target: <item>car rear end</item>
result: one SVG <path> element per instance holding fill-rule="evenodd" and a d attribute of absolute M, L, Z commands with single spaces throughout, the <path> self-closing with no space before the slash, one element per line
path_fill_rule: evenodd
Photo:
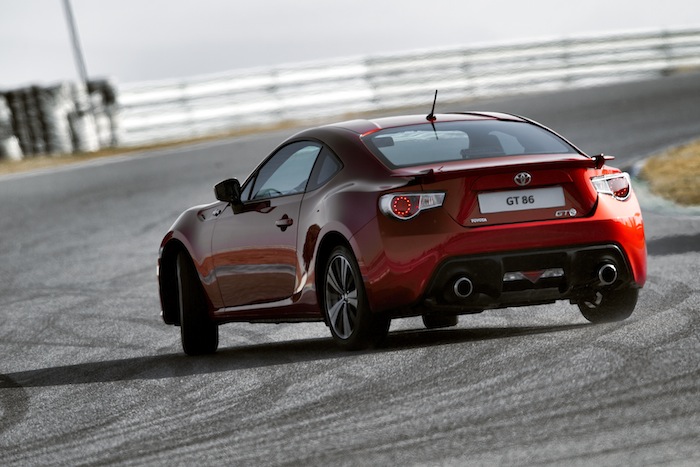
<path fill-rule="evenodd" d="M 380 243 L 382 247 L 367 261 L 366 277 L 368 294 L 375 310 L 408 315 L 429 311 L 459 314 L 492 308 L 547 303 L 564 298 L 578 304 L 596 302 L 599 293 L 641 288 L 646 280 L 646 255 L 642 215 L 627 174 L 605 165 L 603 157 L 590 158 L 555 133 L 528 120 L 510 115 L 481 113 L 461 116 L 440 115 L 436 121 L 384 128 L 362 136 L 366 145 L 390 170 L 393 177 L 407 180 L 404 187 L 383 193 L 379 198 L 377 224 L 358 233 L 357 241 L 363 244 Z"/>

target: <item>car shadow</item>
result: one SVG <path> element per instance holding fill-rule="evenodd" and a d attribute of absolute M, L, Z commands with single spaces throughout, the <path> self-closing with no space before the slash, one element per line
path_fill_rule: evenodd
<path fill-rule="evenodd" d="M 139 380 L 156 380 L 268 367 L 272 366 L 351 357 L 368 353 L 381 354 L 415 348 L 426 348 L 438 346 L 561 332 L 582 328 L 590 324 L 578 324 L 550 326 L 490 328 L 453 328 L 433 330 L 418 329 L 412 330 L 402 330 L 390 333 L 381 347 L 358 352 L 350 352 L 339 349 L 330 337 L 230 347 L 222 349 L 213 355 L 190 357 L 179 352 L 166 354 L 65 365 L 4 374 L 0 374 L 0 389 L 59 386 Z"/>
<path fill-rule="evenodd" d="M 668 237 L 647 241 L 647 251 L 650 256 L 660 256 L 686 253 L 700 251 L 700 233 L 692 235 L 684 235 Z"/>

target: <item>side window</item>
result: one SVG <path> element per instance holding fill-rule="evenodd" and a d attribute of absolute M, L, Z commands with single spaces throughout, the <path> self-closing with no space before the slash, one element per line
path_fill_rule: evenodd
<path fill-rule="evenodd" d="M 307 187 L 307 191 L 312 191 L 322 186 L 328 181 L 342 168 L 342 164 L 335 155 L 328 148 L 324 147 L 321 151 L 318 161 L 314 167 L 309 183 Z"/>
<path fill-rule="evenodd" d="M 321 146 L 317 143 L 309 142 L 297 142 L 285 146 L 276 153 L 262 166 L 254 177 L 244 189 L 243 198 L 249 200 L 271 198 L 304 192 L 318 154 L 321 150 Z"/>

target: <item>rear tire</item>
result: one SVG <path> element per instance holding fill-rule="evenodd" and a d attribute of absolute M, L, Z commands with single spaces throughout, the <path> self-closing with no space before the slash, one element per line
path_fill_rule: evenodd
<path fill-rule="evenodd" d="M 634 288 L 609 291 L 602 291 L 596 292 L 601 295 L 598 296 L 596 302 L 586 301 L 581 301 L 577 304 L 581 313 L 589 322 L 596 324 L 621 321 L 628 318 L 633 312 L 637 302 L 639 290 Z"/>
<path fill-rule="evenodd" d="M 208 308 L 204 293 L 194 266 L 188 256 L 184 253 L 179 253 L 176 261 L 178 289 L 178 298 L 182 347 L 185 353 L 192 356 L 197 355 L 210 354 L 216 352 L 219 342 L 218 325 L 210 319 L 207 312 Z"/>
<path fill-rule="evenodd" d="M 370 309 L 358 264 L 350 250 L 344 246 L 338 246 L 332 250 L 324 269 L 322 286 L 323 294 L 322 304 L 325 317 L 335 341 L 339 346 L 347 350 L 357 350 L 381 343 L 387 336 L 390 325 L 390 319 L 385 316 L 372 313 Z"/>
<path fill-rule="evenodd" d="M 424 326 L 428 329 L 436 329 L 440 328 L 453 327 L 457 325 L 459 319 L 457 315 L 432 315 L 423 315 L 422 318 Z"/>

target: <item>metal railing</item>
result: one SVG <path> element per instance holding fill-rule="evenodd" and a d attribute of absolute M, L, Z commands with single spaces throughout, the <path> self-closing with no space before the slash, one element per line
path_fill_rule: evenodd
<path fill-rule="evenodd" d="M 121 106 L 120 143 L 126 145 L 211 134 L 237 128 L 295 120 L 314 120 L 388 108 L 396 108 L 429 103 L 434 89 L 439 89 L 441 101 L 462 101 L 472 98 L 504 94 L 525 93 L 595 85 L 654 77 L 685 68 L 700 67 L 700 29 L 692 29 L 603 35 L 533 42 L 431 50 L 249 70 L 196 78 L 124 85 L 119 89 L 119 102 Z"/>
<path fill-rule="evenodd" d="M 81 94 L 65 92 L 66 86 L 36 90 L 32 88 L 6 93 L 7 104 L 0 101 L 0 157 L 17 157 L 17 143 L 30 154 L 39 153 L 44 146 L 50 152 L 94 150 L 96 139 L 100 146 L 130 146 L 223 133 L 233 130 L 292 121 L 315 121 L 345 118 L 357 113 L 431 104 L 434 89 L 439 89 L 439 102 L 444 103 L 488 96 L 546 91 L 657 77 L 680 70 L 700 67 L 700 28 L 609 34 L 562 39 L 428 50 L 262 68 L 183 79 L 125 84 L 116 87 L 106 82 L 96 82 L 98 92 L 90 92 L 95 119 L 85 119 L 81 99 L 68 102 L 51 96 Z M 34 114 L 45 117 L 50 124 L 30 125 Z M 82 133 L 92 135 L 90 145 L 82 140 Z M 92 131 L 81 131 L 84 125 L 93 125 Z M 26 108 L 26 115 L 18 114 Z"/>

